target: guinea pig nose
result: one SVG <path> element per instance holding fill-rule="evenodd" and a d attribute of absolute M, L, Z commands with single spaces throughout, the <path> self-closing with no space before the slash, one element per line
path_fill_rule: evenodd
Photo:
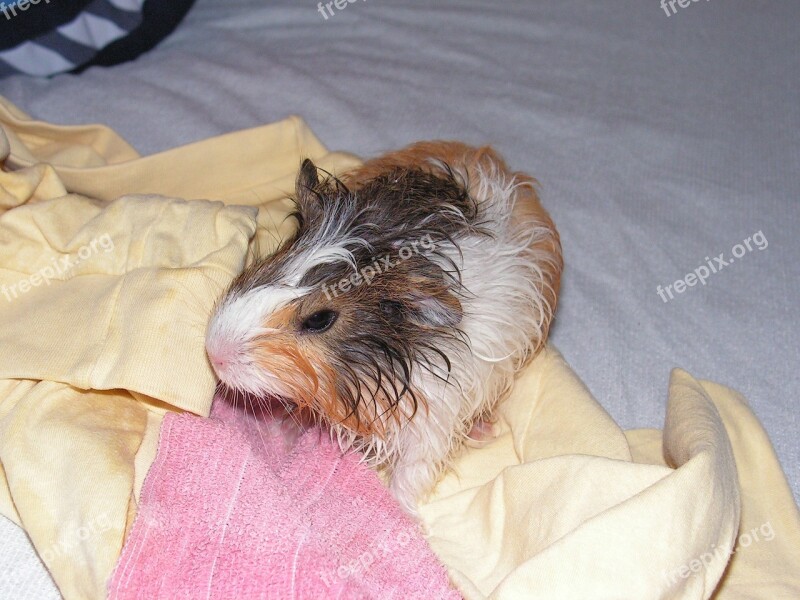
<path fill-rule="evenodd" d="M 236 355 L 236 349 L 230 345 L 226 344 L 215 344 L 207 344 L 207 352 L 211 365 L 216 373 L 221 376 L 230 366 L 235 361 Z"/>

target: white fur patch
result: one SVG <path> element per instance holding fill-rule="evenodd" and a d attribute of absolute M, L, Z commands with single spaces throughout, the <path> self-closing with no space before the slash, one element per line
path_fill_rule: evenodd
<path fill-rule="evenodd" d="M 227 296 L 217 308 L 209 323 L 206 336 L 206 348 L 216 372 L 222 382 L 232 388 L 255 394 L 275 394 L 282 395 L 286 392 L 280 379 L 280 375 L 267 372 L 260 366 L 255 365 L 251 355 L 252 343 L 257 338 L 271 332 L 263 326 L 270 315 L 290 302 L 308 292 L 308 290 L 288 287 L 267 286 L 245 292 L 242 296 L 234 294 Z M 214 364 L 214 356 L 225 356 L 229 363 L 223 368 Z"/>

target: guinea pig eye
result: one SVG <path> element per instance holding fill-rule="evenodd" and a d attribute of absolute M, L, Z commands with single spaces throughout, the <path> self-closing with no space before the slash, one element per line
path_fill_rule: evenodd
<path fill-rule="evenodd" d="M 338 318 L 338 312 L 329 309 L 325 309 L 314 313 L 305 319 L 300 327 L 302 331 L 314 333 L 319 333 L 329 329 Z"/>

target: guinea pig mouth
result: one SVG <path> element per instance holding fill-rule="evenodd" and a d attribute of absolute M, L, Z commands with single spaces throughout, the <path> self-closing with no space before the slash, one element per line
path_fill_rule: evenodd
<path fill-rule="evenodd" d="M 223 400 L 235 406 L 242 404 L 244 409 L 257 412 L 256 414 L 262 412 L 269 414 L 276 412 L 282 412 L 293 413 L 299 409 L 299 405 L 292 400 L 276 394 L 257 394 L 233 388 L 222 381 L 218 381 L 216 389 L 215 396 L 219 399 Z"/>

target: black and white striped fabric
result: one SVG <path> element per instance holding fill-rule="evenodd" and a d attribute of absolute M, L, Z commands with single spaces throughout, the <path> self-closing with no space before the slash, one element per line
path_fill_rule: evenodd
<path fill-rule="evenodd" d="M 15 74 L 38 76 L 48 76 L 82 69 L 92 65 L 109 65 L 130 60 L 154 46 L 174 29 L 191 6 L 193 0 L 87 0 L 66 2 L 62 0 L 0 0 L 0 78 Z"/>

